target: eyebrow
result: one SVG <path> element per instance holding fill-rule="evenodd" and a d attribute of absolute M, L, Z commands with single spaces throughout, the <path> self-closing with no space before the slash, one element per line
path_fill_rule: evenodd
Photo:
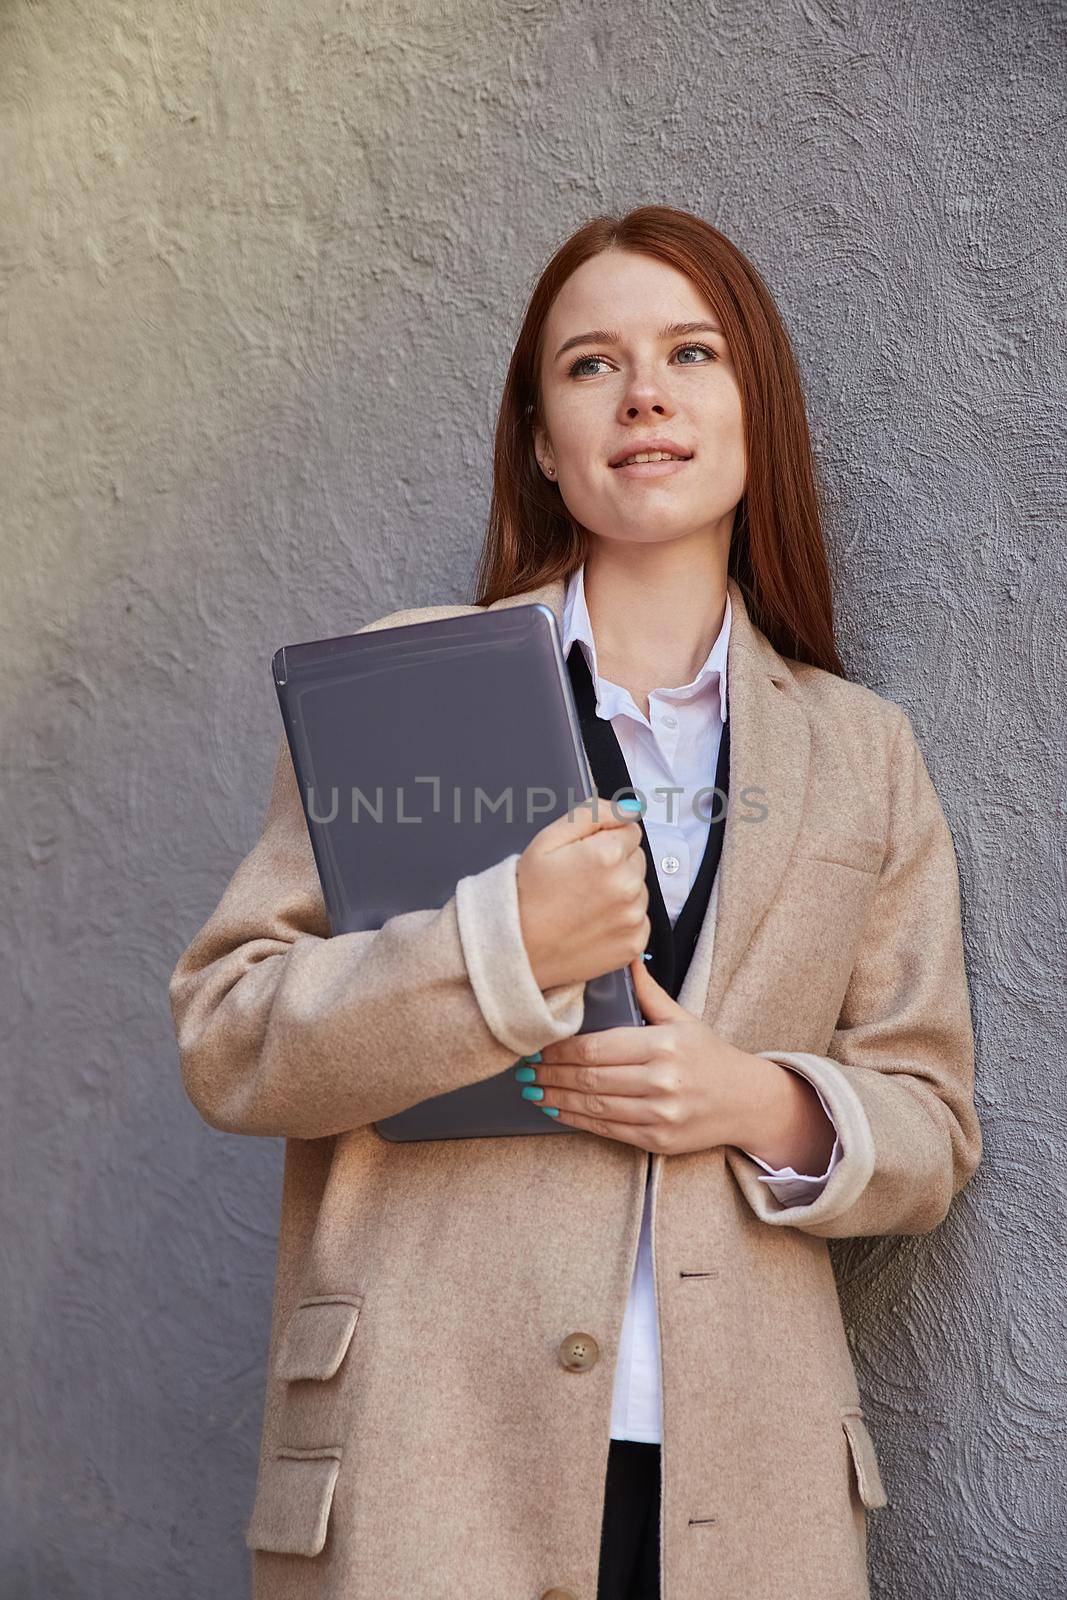
<path fill-rule="evenodd" d="M 565 341 L 556 353 L 555 360 L 574 347 L 590 343 L 609 344 L 621 343 L 621 333 L 614 331 L 601 329 L 574 336 Z M 713 332 L 721 335 L 722 331 L 717 323 L 702 320 L 698 321 L 669 323 L 660 330 L 659 337 L 663 340 L 699 332 Z"/>

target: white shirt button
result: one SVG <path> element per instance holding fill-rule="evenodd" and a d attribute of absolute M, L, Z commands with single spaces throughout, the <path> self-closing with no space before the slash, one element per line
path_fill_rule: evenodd
<path fill-rule="evenodd" d="M 677 717 L 668 714 L 663 716 L 662 720 L 664 725 L 669 728 L 675 728 L 677 725 Z"/>
<path fill-rule="evenodd" d="M 661 860 L 660 864 L 663 870 L 668 874 L 674 874 L 679 870 L 680 864 L 679 858 L 673 855 L 666 855 Z"/>

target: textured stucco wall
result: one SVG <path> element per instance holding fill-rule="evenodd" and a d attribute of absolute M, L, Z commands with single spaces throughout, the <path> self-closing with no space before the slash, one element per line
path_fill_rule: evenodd
<path fill-rule="evenodd" d="M 489 432 L 515 320 L 540 262 L 590 212 L 659 199 L 700 210 L 749 250 L 779 298 L 805 368 L 816 447 L 833 495 L 843 646 L 851 671 L 911 712 L 957 840 L 978 1035 L 985 1165 L 935 1237 L 834 1245 L 850 1333 L 893 1507 L 870 1521 L 875 1594 L 882 1600 L 1050 1600 L 1065 1593 L 1065 1208 L 1053 1164 L 1065 1134 L 1065 561 L 1062 514 L 1065 29 L 1054 5 L 797 0 L 792 4 L 418 3 L 7 0 L 0 6 L 2 555 L 3 1013 L 3 1424 L 0 1600 L 235 1600 L 247 1591 L 243 1543 L 259 1431 L 282 1145 L 215 1134 L 199 1121 L 180 1088 L 165 989 L 172 965 L 258 832 L 280 723 L 267 663 L 279 642 L 346 631 L 398 605 L 466 599 L 487 501 Z"/>

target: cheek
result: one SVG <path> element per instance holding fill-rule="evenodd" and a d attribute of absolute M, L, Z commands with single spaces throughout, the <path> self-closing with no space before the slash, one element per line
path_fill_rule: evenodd
<path fill-rule="evenodd" d="M 706 449 L 701 472 L 694 485 L 700 498 L 724 510 L 737 504 L 745 489 L 746 477 L 743 445 L 731 439 L 720 439 Z"/>
<path fill-rule="evenodd" d="M 564 402 L 556 407 L 550 426 L 552 436 L 556 443 L 557 454 L 561 463 L 569 464 L 573 471 L 581 471 L 600 447 L 609 424 L 594 421 L 589 406 L 568 405 Z"/>
<path fill-rule="evenodd" d="M 713 476 L 715 489 L 719 496 L 736 499 L 744 492 L 747 467 L 742 413 L 735 394 L 728 398 L 724 397 L 718 417 L 708 434 L 707 465 Z"/>

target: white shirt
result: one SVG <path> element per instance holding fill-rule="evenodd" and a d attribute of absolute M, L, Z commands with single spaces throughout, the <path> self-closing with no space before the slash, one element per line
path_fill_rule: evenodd
<path fill-rule="evenodd" d="M 649 717 L 644 716 L 627 690 L 598 676 L 593 635 L 584 592 L 584 565 L 568 579 L 563 607 L 562 647 L 565 658 L 573 645 L 584 650 L 595 690 L 597 714 L 612 723 L 633 785 L 644 801 L 643 822 L 671 926 L 682 910 L 700 866 L 710 825 L 708 796 L 695 809 L 686 798 L 713 785 L 727 705 L 727 654 L 731 617 L 729 594 L 722 628 L 697 676 L 686 686 L 653 690 L 649 696 Z M 649 1442 L 662 1441 L 660 1348 L 651 1255 L 651 1183 L 646 1179 L 644 1210 L 635 1267 L 624 1317 L 614 1381 L 611 1437 Z M 842 1155 L 837 1137 L 824 1175 L 799 1175 L 792 1166 L 778 1170 L 746 1151 L 766 1171 L 760 1177 L 783 1205 L 815 1200 Z"/>

